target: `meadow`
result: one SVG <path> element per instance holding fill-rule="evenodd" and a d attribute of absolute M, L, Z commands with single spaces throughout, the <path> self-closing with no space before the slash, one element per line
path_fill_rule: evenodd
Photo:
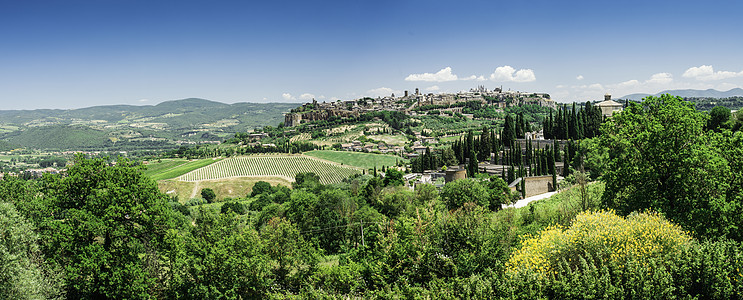
<path fill-rule="evenodd" d="M 341 182 L 344 179 L 352 175 L 361 173 L 361 171 L 355 168 L 339 165 L 312 157 L 296 155 L 254 155 L 228 158 L 202 168 L 197 169 L 182 175 L 177 179 L 184 181 L 197 181 L 236 177 L 281 177 L 292 181 L 297 173 L 303 173 L 312 172 L 316 174 L 320 177 L 320 182 L 324 184 Z"/>
<path fill-rule="evenodd" d="M 371 169 L 375 167 L 380 168 L 383 166 L 395 166 L 398 161 L 404 161 L 404 159 L 396 156 L 378 154 L 344 151 L 320 150 L 313 150 L 315 151 L 304 152 L 305 155 L 329 161 L 364 169 Z"/>
<path fill-rule="evenodd" d="M 183 159 L 177 159 L 163 160 L 160 162 L 149 164 L 144 172 L 144 174 L 150 177 L 154 180 L 157 181 L 175 178 L 192 171 L 209 165 L 219 161 L 221 159 L 217 159 L 207 158 L 209 159 L 193 160 L 191 161 Z"/>

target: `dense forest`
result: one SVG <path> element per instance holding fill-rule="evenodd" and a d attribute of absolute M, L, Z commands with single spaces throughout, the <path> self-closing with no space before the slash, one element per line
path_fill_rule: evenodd
<path fill-rule="evenodd" d="M 110 165 L 101 159 L 78 157 L 65 175 L 50 175 L 31 180 L 7 177 L 0 181 L 0 299 L 72 298 L 128 298 L 247 299 L 279 298 L 464 299 L 743 299 L 743 236 L 739 230 L 743 225 L 743 133 L 733 130 L 733 119 L 715 121 L 680 98 L 667 95 L 635 103 L 602 124 L 597 136 L 576 141 L 572 156 L 561 155 L 559 146 L 546 156 L 565 157 L 566 163 L 579 167 L 564 179 L 568 186 L 552 198 L 518 209 L 501 207 L 515 198 L 501 177 L 478 175 L 448 183 L 440 190 L 431 185 L 419 185 L 413 190 L 403 185 L 402 173 L 390 167 L 383 176 L 361 175 L 340 184 L 322 185 L 314 174 L 299 174 L 292 189 L 256 183 L 251 194 L 239 199 L 212 199 L 214 203 L 187 207 L 158 191 L 156 183 L 126 159 Z M 457 153 L 448 153 L 448 160 L 457 160 Z"/>

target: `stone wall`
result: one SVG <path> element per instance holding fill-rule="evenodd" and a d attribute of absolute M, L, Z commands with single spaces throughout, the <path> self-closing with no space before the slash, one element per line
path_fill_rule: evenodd
<path fill-rule="evenodd" d="M 525 181 L 526 191 L 526 197 L 528 197 L 545 193 L 553 191 L 554 189 L 552 186 L 552 176 L 551 175 L 547 176 L 541 176 L 527 177 L 525 178 L 526 182 Z"/>

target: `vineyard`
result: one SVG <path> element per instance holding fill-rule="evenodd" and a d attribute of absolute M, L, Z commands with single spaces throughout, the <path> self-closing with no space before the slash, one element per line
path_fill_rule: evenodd
<path fill-rule="evenodd" d="M 352 175 L 360 173 L 357 169 L 333 164 L 325 161 L 305 156 L 275 155 L 255 155 L 229 158 L 190 172 L 179 177 L 179 180 L 186 181 L 194 181 L 215 179 L 233 177 L 244 177 L 275 176 L 287 178 L 293 180 L 297 173 L 313 172 L 319 176 L 321 183 L 325 184 L 332 183 L 337 183 Z"/>

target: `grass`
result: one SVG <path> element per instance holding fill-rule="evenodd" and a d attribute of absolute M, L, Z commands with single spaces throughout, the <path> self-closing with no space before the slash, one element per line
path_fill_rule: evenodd
<path fill-rule="evenodd" d="M 207 180 L 196 182 L 181 181 L 173 179 L 159 181 L 158 186 L 161 191 L 171 197 L 178 196 L 180 202 L 184 203 L 192 198 L 200 198 L 200 191 L 204 188 L 210 188 L 214 190 L 218 200 L 216 201 L 221 201 L 226 198 L 243 198 L 250 194 L 255 183 L 259 181 L 264 181 L 269 183 L 273 186 L 280 185 L 291 187 L 291 182 L 282 178 L 274 177 L 238 177 L 234 178 L 230 178 L 211 180 Z"/>
<path fill-rule="evenodd" d="M 173 162 L 168 169 L 166 165 L 162 167 L 158 165 L 152 166 L 156 169 L 161 169 L 157 172 L 153 171 L 148 176 L 157 181 L 175 178 L 182 175 L 205 166 L 207 166 L 220 160 L 221 159 L 201 159 L 178 164 L 178 163 Z M 146 174 L 150 170 L 148 166 L 148 170 L 144 173 Z M 163 164 L 168 164 L 170 163 L 163 162 Z"/>
<path fill-rule="evenodd" d="M 147 176 L 152 176 L 157 174 L 162 173 L 172 168 L 188 163 L 188 160 L 184 159 L 165 159 L 158 162 L 151 162 L 146 165 L 146 169 L 143 173 Z"/>
<path fill-rule="evenodd" d="M 398 160 L 405 161 L 405 159 L 396 156 L 379 154 L 366 153 L 346 151 L 320 150 L 313 150 L 315 151 L 305 152 L 305 155 L 322 159 L 342 164 L 365 169 L 370 169 L 375 167 L 380 168 L 383 166 L 394 166 Z"/>
<path fill-rule="evenodd" d="M 356 168 L 350 167 L 304 155 L 249 155 L 229 158 L 178 177 L 179 180 L 188 181 L 197 181 L 235 177 L 257 177 L 278 176 L 286 178 L 293 181 L 296 174 L 301 173 L 313 172 L 319 176 L 320 182 L 324 184 L 341 182 L 343 179 L 362 172 Z"/>

